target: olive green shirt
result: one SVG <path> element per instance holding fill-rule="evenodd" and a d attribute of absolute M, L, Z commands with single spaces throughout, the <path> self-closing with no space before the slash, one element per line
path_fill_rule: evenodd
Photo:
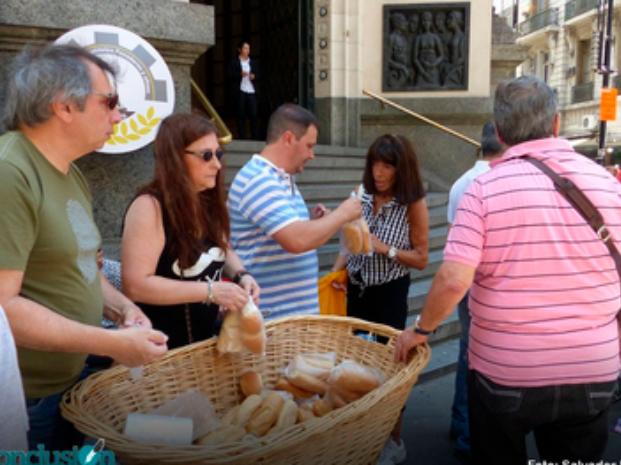
<path fill-rule="evenodd" d="M 67 318 L 86 324 L 96 326 L 101 323 L 103 304 L 102 288 L 96 261 L 96 253 L 102 240 L 93 220 L 91 198 L 86 181 L 76 166 L 72 164 L 67 174 L 62 173 L 51 164 L 20 131 L 0 135 L 0 269 L 19 270 L 25 272 L 20 295 L 38 303 Z M 77 380 L 84 366 L 86 354 L 45 352 L 18 347 L 18 357 L 27 399 L 32 399 L 46 396 L 64 391 Z"/>

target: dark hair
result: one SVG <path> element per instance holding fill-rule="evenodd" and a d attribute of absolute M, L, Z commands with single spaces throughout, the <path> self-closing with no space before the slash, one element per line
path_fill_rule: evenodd
<path fill-rule="evenodd" d="M 482 131 L 481 140 L 481 150 L 482 156 L 489 156 L 493 155 L 498 154 L 503 151 L 503 147 L 497 137 L 496 130 L 493 122 L 489 121 L 484 124 Z"/>
<path fill-rule="evenodd" d="M 511 146 L 524 142 L 553 136 L 554 118 L 557 112 L 557 98 L 554 92 L 545 82 L 534 76 L 521 76 L 498 84 L 495 94 L 494 105 L 494 119 L 499 136 L 506 145 Z"/>
<path fill-rule="evenodd" d="M 75 45 L 52 45 L 41 48 L 26 47 L 15 57 L 11 65 L 7 89 L 3 119 L 7 129 L 12 130 L 24 126 L 33 127 L 46 121 L 52 116 L 51 104 L 56 101 L 75 103 L 79 110 L 83 110 L 86 100 L 92 89 L 91 77 L 87 65 L 90 62 L 114 78 L 116 71 L 110 64 L 83 48 Z"/>
<path fill-rule="evenodd" d="M 407 205 L 424 197 L 425 195 L 416 154 L 412 145 L 408 139 L 400 135 L 391 135 L 387 134 L 379 137 L 372 143 L 368 150 L 363 178 L 363 183 L 365 191 L 371 194 L 377 194 L 373 177 L 372 169 L 374 162 L 381 161 L 396 167 L 394 191 L 394 195 L 398 203 Z"/>
<path fill-rule="evenodd" d="M 167 227 L 167 238 L 171 244 L 171 252 L 178 257 L 180 266 L 185 267 L 190 266 L 200 254 L 204 246 L 203 241 L 207 238 L 226 250 L 230 233 L 230 222 L 225 202 L 223 169 L 218 173 L 215 188 L 202 191 L 198 194 L 194 191 L 193 186 L 183 160 L 185 149 L 194 142 L 204 136 L 217 133 L 215 126 L 206 117 L 196 114 L 173 114 L 162 121 L 154 143 L 155 173 L 153 181 L 140 189 L 138 195 L 147 194 L 152 195 L 160 201 L 164 220 Z"/>
<path fill-rule="evenodd" d="M 244 44 L 248 44 L 250 47 L 250 44 L 248 40 L 244 39 L 240 40 L 239 40 L 237 44 L 237 50 L 241 50 L 242 49 Z"/>
<path fill-rule="evenodd" d="M 298 140 L 308 131 L 309 126 L 314 125 L 319 131 L 319 123 L 315 115 L 308 110 L 296 104 L 286 103 L 279 106 L 271 115 L 268 124 L 266 142 L 269 144 L 276 142 L 284 132 L 288 130 L 292 132 Z"/>

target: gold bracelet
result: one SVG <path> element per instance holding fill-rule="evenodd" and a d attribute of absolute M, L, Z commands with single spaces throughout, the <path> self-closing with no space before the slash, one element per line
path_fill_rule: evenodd
<path fill-rule="evenodd" d="M 207 294 L 206 299 L 203 303 L 206 305 L 210 305 L 210 304 L 214 303 L 214 297 L 212 285 L 212 281 L 209 279 L 206 280 L 207 286 Z"/>

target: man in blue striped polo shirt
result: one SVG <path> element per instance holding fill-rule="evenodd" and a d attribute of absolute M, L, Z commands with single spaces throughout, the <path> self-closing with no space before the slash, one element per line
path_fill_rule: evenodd
<path fill-rule="evenodd" d="M 231 237 L 232 245 L 247 269 L 255 277 L 261 288 L 261 309 L 266 319 L 296 314 L 318 314 L 317 280 L 318 276 L 318 263 L 316 249 L 330 239 L 344 223 L 360 217 L 361 209 L 359 200 L 354 198 L 347 199 L 332 212 L 328 212 L 321 204 L 314 207 L 312 219 L 292 176 L 301 172 L 306 162 L 314 158 L 314 147 L 317 143 L 318 121 L 311 112 L 295 104 L 282 104 L 270 117 L 267 132 L 267 144 L 260 154 L 255 154 L 236 175 L 230 189 L 228 203 L 231 220 Z"/>

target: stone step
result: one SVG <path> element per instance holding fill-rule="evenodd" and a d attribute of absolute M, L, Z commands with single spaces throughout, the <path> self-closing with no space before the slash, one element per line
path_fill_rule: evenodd
<path fill-rule="evenodd" d="M 339 169 L 343 168 L 348 169 L 358 169 L 362 174 L 365 164 L 365 159 L 360 157 L 350 157 L 328 154 L 330 155 L 319 155 L 317 156 L 305 166 L 305 170 L 314 169 Z M 227 152 L 225 159 L 227 168 L 232 169 L 238 169 L 246 163 L 250 159 L 250 155 L 243 153 L 231 153 Z"/>

